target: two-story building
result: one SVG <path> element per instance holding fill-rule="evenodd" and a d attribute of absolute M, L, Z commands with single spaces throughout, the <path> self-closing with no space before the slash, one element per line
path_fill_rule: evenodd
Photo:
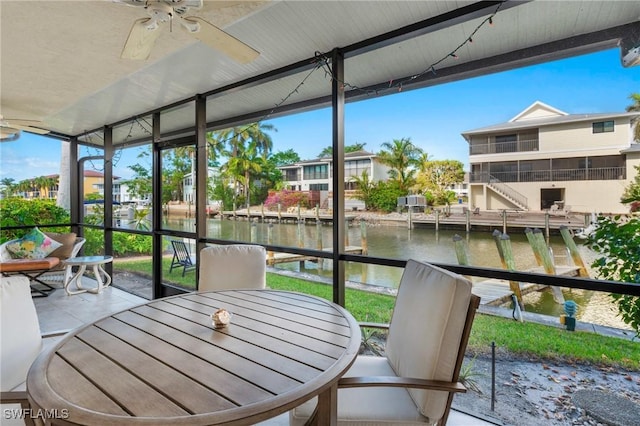
<path fill-rule="evenodd" d="M 640 164 L 640 144 L 633 143 L 633 119 L 640 116 L 633 112 L 589 114 L 569 114 L 538 101 L 507 122 L 461 133 L 470 147 L 469 207 L 483 210 L 514 209 L 529 211 L 539 211 L 558 208 L 578 212 L 628 213 L 628 207 L 619 202 L 625 188 L 633 179 L 636 173 L 634 166 Z"/>
<path fill-rule="evenodd" d="M 331 203 L 333 168 L 332 157 L 324 157 L 311 160 L 307 160 L 284 166 L 279 167 L 283 175 L 284 188 L 295 191 L 305 191 L 318 192 L 319 206 L 327 206 Z M 365 171 L 370 181 L 375 182 L 388 179 L 388 172 L 390 168 L 379 161 L 377 155 L 367 151 L 361 150 L 353 152 L 345 153 L 344 171 L 345 175 L 345 208 L 349 210 L 356 209 L 364 209 L 364 203 L 354 198 L 357 183 L 353 177 L 361 178 Z"/>

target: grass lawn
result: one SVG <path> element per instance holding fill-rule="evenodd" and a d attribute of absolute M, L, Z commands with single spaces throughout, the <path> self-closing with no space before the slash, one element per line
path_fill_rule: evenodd
<path fill-rule="evenodd" d="M 506 351 L 514 355 L 543 359 L 560 360 L 567 362 L 579 362 L 605 366 L 621 366 L 629 369 L 640 370 L 640 341 L 631 341 L 584 332 L 570 332 L 563 329 L 535 323 L 521 323 L 508 319 L 481 314 L 476 314 L 468 348 L 471 354 L 484 354 L 490 352 L 491 342 L 495 342 L 498 349 Z M 358 321 L 387 323 L 390 319 L 394 304 L 395 297 L 346 288 L 346 307 Z M 332 289 L 330 285 L 272 273 L 267 273 L 266 281 L 269 288 L 301 292 L 317 296 L 328 300 L 332 300 Z M 163 275 L 165 281 L 188 288 L 194 288 L 195 271 L 188 272 L 185 277 L 181 276 L 182 269 L 169 274 L 171 257 L 164 257 L 163 262 Z M 151 260 L 117 261 L 113 267 L 117 270 L 125 270 L 151 276 Z"/>

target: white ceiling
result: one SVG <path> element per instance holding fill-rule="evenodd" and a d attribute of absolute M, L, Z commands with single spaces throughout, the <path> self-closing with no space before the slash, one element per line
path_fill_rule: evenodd
<path fill-rule="evenodd" d="M 172 33 L 166 25 L 147 61 L 119 59 L 133 21 L 147 16 L 143 9 L 105 0 L 38 1 L 34 0 L 0 0 L 0 112 L 7 120 L 40 119 L 40 126 L 61 135 L 74 136 L 115 123 L 114 143 L 143 136 L 152 111 L 177 102 L 161 116 L 163 134 L 189 128 L 194 124 L 194 101 L 182 103 L 199 94 L 207 94 L 207 121 L 213 126 L 260 119 L 269 114 L 284 114 L 288 109 L 311 108 L 328 104 L 331 86 L 330 78 L 322 68 L 315 70 L 311 61 L 317 52 L 330 53 L 333 48 L 344 49 L 347 98 L 353 100 L 396 92 L 401 84 L 405 90 L 610 47 L 622 38 L 640 42 L 640 1 L 505 1 L 489 26 L 487 19 L 499 7 L 493 2 L 451 1 L 206 1 L 203 10 L 187 13 L 202 17 L 260 52 L 255 61 L 242 65 L 192 38 L 174 24 Z M 364 41 L 416 23 L 415 31 L 400 31 L 396 36 Z M 297 63 L 280 76 L 266 74 Z M 140 115 L 136 123 L 122 121 Z M 448 56 L 455 50 L 458 59 Z"/>

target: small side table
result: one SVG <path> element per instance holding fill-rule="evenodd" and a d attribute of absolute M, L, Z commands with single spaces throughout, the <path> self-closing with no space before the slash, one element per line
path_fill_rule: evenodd
<path fill-rule="evenodd" d="M 96 294 L 100 293 L 104 288 L 110 285 L 112 280 L 108 273 L 103 269 L 102 265 L 113 261 L 113 256 L 84 256 L 72 258 L 65 260 L 66 266 L 64 281 L 64 286 L 65 290 L 68 295 L 78 294 L 88 292 Z M 98 285 L 94 288 L 83 288 L 81 281 L 84 274 L 88 266 L 93 266 L 93 271 Z M 79 266 L 78 271 L 73 275 L 72 266 Z M 70 290 L 71 283 L 75 283 L 76 290 Z"/>

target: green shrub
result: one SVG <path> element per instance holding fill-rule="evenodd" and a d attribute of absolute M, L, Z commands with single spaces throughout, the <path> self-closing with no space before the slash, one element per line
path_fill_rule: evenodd
<path fill-rule="evenodd" d="M 600 217 L 595 231 L 589 239 L 589 247 L 604 255 L 593 262 L 592 266 L 600 278 L 608 280 L 636 283 L 640 283 L 640 220 L 636 217 L 628 218 L 616 215 L 614 218 Z M 634 329 L 636 336 L 640 338 L 640 297 L 620 294 L 610 294 L 618 306 L 619 314 L 623 321 Z"/>
<path fill-rule="evenodd" d="M 120 257 L 135 255 L 152 255 L 152 238 L 149 236 L 119 232 L 113 232 L 113 252 L 115 256 Z M 97 229 L 85 229 L 84 237 L 86 238 L 86 242 L 83 248 L 85 255 L 95 255 L 104 254 L 104 234 L 103 230 Z"/>
<path fill-rule="evenodd" d="M 407 192 L 402 189 L 397 181 L 393 181 L 380 181 L 376 183 L 375 188 L 371 191 L 369 199 L 372 210 L 387 212 L 392 212 L 396 210 L 397 206 L 398 197 L 405 196 Z"/>
<path fill-rule="evenodd" d="M 70 218 L 69 213 L 62 208 L 56 205 L 54 200 L 38 199 L 28 200 L 21 198 L 13 197 L 0 200 L 0 228 L 4 228 L 12 226 L 39 225 L 65 223 L 70 223 Z M 19 238 L 29 230 L 3 230 L 0 236 L 0 242 Z M 45 231 L 60 232 L 67 232 L 69 228 L 46 228 Z"/>

